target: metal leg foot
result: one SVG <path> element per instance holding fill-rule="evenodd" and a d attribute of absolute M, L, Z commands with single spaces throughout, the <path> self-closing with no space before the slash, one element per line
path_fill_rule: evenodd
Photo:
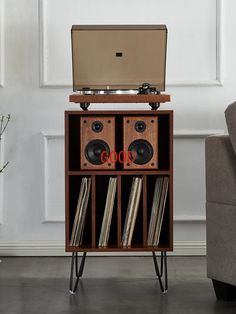
<path fill-rule="evenodd" d="M 161 263 L 160 270 L 158 264 L 157 257 L 154 251 L 152 253 L 153 257 L 154 265 L 156 273 L 159 283 L 161 290 L 163 294 L 167 293 L 168 289 L 168 280 L 167 263 L 167 254 L 166 252 L 162 252 L 161 255 Z M 162 278 L 164 275 L 164 285 Z"/>
<path fill-rule="evenodd" d="M 78 269 L 78 254 L 77 252 L 73 252 L 72 255 L 71 265 L 70 280 L 69 291 L 71 294 L 75 294 L 75 292 L 76 292 L 80 277 L 82 276 L 85 262 L 86 254 L 86 252 L 83 253 L 82 259 L 80 263 L 80 267 Z M 75 272 L 76 279 L 74 285 L 73 284 L 74 274 Z"/>

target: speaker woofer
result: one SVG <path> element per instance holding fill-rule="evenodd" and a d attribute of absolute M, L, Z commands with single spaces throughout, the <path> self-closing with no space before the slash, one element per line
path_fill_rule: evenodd
<path fill-rule="evenodd" d="M 100 165 L 102 164 L 109 158 L 110 154 L 110 149 L 108 144 L 104 141 L 99 139 L 96 139 L 91 141 L 86 145 L 85 150 L 85 155 L 87 160 L 91 163 L 95 165 Z M 102 154 L 105 150 L 106 154 L 105 153 L 103 157 Z"/>
<path fill-rule="evenodd" d="M 152 159 L 153 155 L 153 148 L 151 144 L 146 140 L 142 139 L 140 139 L 133 141 L 129 146 L 128 150 L 134 153 L 134 159 L 133 161 L 135 164 L 142 165 L 147 163 Z"/>
<path fill-rule="evenodd" d="M 146 123 L 143 121 L 137 121 L 135 124 L 135 130 L 140 133 L 144 132 L 146 129 Z"/>

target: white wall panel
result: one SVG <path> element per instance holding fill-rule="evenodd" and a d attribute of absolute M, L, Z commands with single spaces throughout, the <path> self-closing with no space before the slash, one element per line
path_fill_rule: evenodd
<path fill-rule="evenodd" d="M 175 153 L 174 162 L 174 199 L 175 217 L 178 219 L 186 217 L 189 219 L 197 219 L 197 217 L 205 217 L 205 170 L 203 166 L 205 157 L 204 153 L 205 149 L 205 138 L 188 138 L 190 139 L 182 138 L 177 138 L 174 143 L 174 155 Z"/>
<path fill-rule="evenodd" d="M 0 226 L 3 222 L 3 173 L 0 173 Z"/>
<path fill-rule="evenodd" d="M 65 246 L 64 241 L 0 241 L 0 255 L 3 256 L 71 256 L 71 253 L 65 253 Z M 188 255 L 206 255 L 206 246 L 205 241 L 176 241 L 174 244 L 174 252 L 167 253 L 170 255 Z M 97 252 L 89 253 L 89 256 L 150 256 L 150 252 Z"/>
<path fill-rule="evenodd" d="M 143 0 L 120 1 L 100 0 L 102 1 L 91 0 L 87 1 L 77 0 L 63 1 L 65 0 L 40 0 L 41 61 L 41 82 L 42 86 L 70 86 L 72 83 L 72 73 L 70 41 L 70 30 L 72 24 L 167 24 L 169 32 L 168 43 L 167 84 L 176 85 L 215 85 L 220 84 L 219 70 L 220 64 L 220 59 L 219 48 L 220 42 L 219 25 L 220 7 L 217 0 L 180 0 L 176 1 L 156 0 L 151 0 L 144 4 Z"/>
<path fill-rule="evenodd" d="M 3 182 L 4 174 L 3 172 L 1 173 L 0 171 L 0 224 L 4 223 L 3 222 L 3 195 L 4 197 L 3 190 Z M 4 138 L 2 135 L 2 139 L 0 141 L 0 170 L 3 167 L 4 163 Z"/>
<path fill-rule="evenodd" d="M 64 175 L 64 137 L 62 134 L 46 132 L 43 132 L 44 146 L 44 222 L 64 222 L 65 210 L 65 202 Z"/>
<path fill-rule="evenodd" d="M 0 0 L 0 87 L 3 87 L 4 85 L 4 72 L 5 66 L 4 49 L 5 34 L 4 23 L 4 0 Z"/>
<path fill-rule="evenodd" d="M 224 116 L 224 111 L 227 105 L 235 100 L 236 54 L 236 44 L 235 37 L 236 21 L 235 16 L 236 0 L 151 0 L 144 2 L 140 0 L 99 0 L 68 0 L 0 0 L 0 84 L 5 86 L 0 89 L 0 113 L 12 115 L 4 140 L 4 159 L 10 162 L 4 173 L 4 188 L 0 197 L 0 210 L 3 222 L 0 226 L 0 255 L 63 254 L 64 248 L 64 169 L 63 134 L 64 110 L 80 108 L 74 104 L 69 105 L 68 96 L 72 91 L 71 84 L 70 28 L 72 24 L 143 24 L 166 23 L 169 29 L 167 76 L 168 81 L 167 92 L 171 95 L 172 101 L 162 105 L 160 109 L 174 109 L 175 144 L 174 157 L 175 202 L 174 207 L 174 241 L 177 254 L 204 254 L 205 250 L 204 167 L 204 140 L 206 136 L 216 133 L 223 133 L 226 128 Z M 146 104 L 93 104 L 90 109 L 148 109 Z M 40 88 L 40 79 L 43 86 L 61 88 Z M 41 133 L 43 130 L 54 130 L 50 132 Z M 0 174 L 0 187 L 3 178 Z"/>

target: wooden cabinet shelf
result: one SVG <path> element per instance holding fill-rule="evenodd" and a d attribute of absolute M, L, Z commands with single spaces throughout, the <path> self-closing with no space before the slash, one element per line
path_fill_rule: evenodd
<path fill-rule="evenodd" d="M 76 111 L 65 111 L 65 177 L 66 199 L 66 252 L 99 252 L 160 251 L 169 251 L 173 250 L 173 114 L 172 110 L 144 111 Z M 115 117 L 116 123 L 116 146 L 118 150 L 122 147 L 123 140 L 122 127 L 122 117 L 125 115 L 134 115 L 147 116 L 152 115 L 158 119 L 158 140 L 155 148 L 158 153 L 158 169 L 124 170 L 122 163 L 117 163 L 114 170 L 82 170 L 80 162 L 80 154 L 85 153 L 80 151 L 80 125 L 81 117 L 91 116 L 92 115 L 97 116 L 98 120 L 100 116 L 111 115 Z M 148 228 L 151 215 L 152 203 L 156 178 L 164 176 L 169 177 L 169 185 L 161 230 L 159 246 L 147 246 Z M 135 176 L 142 177 L 142 190 L 133 234 L 131 247 L 122 247 L 121 243 L 132 180 Z M 81 182 L 83 177 L 87 177 L 91 178 L 91 191 L 88 203 L 81 246 L 71 246 L 70 242 Z M 108 246 L 100 248 L 98 244 L 106 199 L 107 193 L 107 189 L 110 177 L 117 177 L 117 188 L 109 236 Z"/>
<path fill-rule="evenodd" d="M 130 248 L 126 248 L 114 246 L 109 246 L 106 248 L 102 248 L 86 246 L 82 246 L 78 247 L 74 246 L 69 246 L 67 250 L 67 252 L 149 252 L 151 251 L 168 252 L 173 250 L 174 249 L 168 246 L 149 247 L 145 247 L 133 246 Z"/>
<path fill-rule="evenodd" d="M 70 176 L 81 176 L 79 175 L 88 176 L 95 175 L 100 176 L 107 175 L 111 176 L 115 176 L 120 175 L 120 176 L 133 175 L 170 175 L 170 171 L 166 170 L 136 170 L 135 172 L 130 170 L 116 171 L 110 171 L 106 170 L 104 173 L 104 170 L 95 171 L 95 170 L 86 171 L 82 170 L 84 171 L 69 171 L 66 173 Z"/>

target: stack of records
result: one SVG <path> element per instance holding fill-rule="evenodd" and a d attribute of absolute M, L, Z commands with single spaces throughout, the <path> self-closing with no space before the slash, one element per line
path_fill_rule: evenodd
<path fill-rule="evenodd" d="M 99 247 L 107 247 L 108 243 L 109 236 L 111 223 L 113 210 L 116 192 L 117 182 L 117 178 L 112 178 L 112 176 L 109 180 L 109 184 L 107 194 L 105 207 L 102 224 L 99 241 Z"/>
<path fill-rule="evenodd" d="M 82 244 L 82 239 L 85 221 L 86 214 L 88 203 L 90 192 L 91 182 L 91 178 L 87 178 L 86 177 L 82 178 L 78 200 L 77 207 L 74 220 L 71 238 L 70 241 L 70 246 L 78 246 Z"/>
<path fill-rule="evenodd" d="M 159 244 L 160 234 L 161 230 L 165 207 L 167 194 L 168 190 L 169 178 L 167 177 L 158 177 L 156 180 L 154 193 L 152 207 L 150 221 L 149 225 L 148 240 L 148 246 L 156 246 Z"/>
<path fill-rule="evenodd" d="M 138 210 L 140 199 L 142 187 L 142 178 L 136 177 L 134 178 L 133 178 L 131 190 L 129 198 L 125 222 L 122 239 L 122 246 L 125 247 L 130 247 L 131 245 L 134 228 Z"/>

